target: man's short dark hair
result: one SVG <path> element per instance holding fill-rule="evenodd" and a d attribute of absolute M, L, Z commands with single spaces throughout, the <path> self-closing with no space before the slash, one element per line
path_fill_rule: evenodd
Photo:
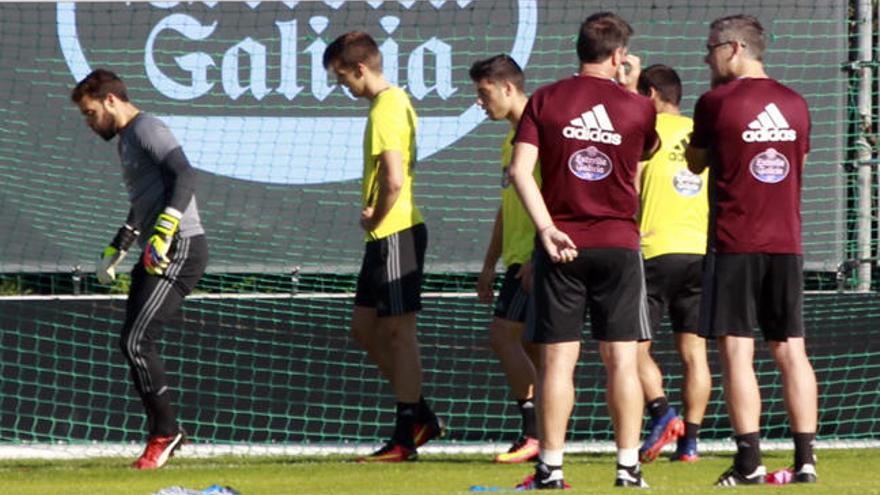
<path fill-rule="evenodd" d="M 633 30 L 629 24 L 616 14 L 609 12 L 601 12 L 589 16 L 581 25 L 577 43 L 577 53 L 581 63 L 594 63 L 601 62 L 609 58 L 616 49 L 627 47 Z"/>
<path fill-rule="evenodd" d="M 77 104 L 86 96 L 96 100 L 103 100 L 108 94 L 112 94 L 122 101 L 129 101 L 126 85 L 115 73 L 106 69 L 99 68 L 94 70 L 78 83 L 71 92 L 71 100 Z"/>
<path fill-rule="evenodd" d="M 470 69 L 469 74 L 472 81 L 476 83 L 484 79 L 486 79 L 493 83 L 509 81 L 519 90 L 525 92 L 525 78 L 522 70 L 515 60 L 511 57 L 505 54 L 500 54 L 487 59 L 474 62 Z"/>
<path fill-rule="evenodd" d="M 328 69 L 332 63 L 337 62 L 344 68 L 353 70 L 360 62 L 370 69 L 376 72 L 382 72 L 382 57 L 376 42 L 369 34 L 361 31 L 352 31 L 344 34 L 335 39 L 325 50 L 323 56 L 323 66 Z"/>
<path fill-rule="evenodd" d="M 719 42 L 740 41 L 745 47 L 746 52 L 753 58 L 759 61 L 763 60 L 763 55 L 766 48 L 766 43 L 763 27 L 756 17 L 750 15 L 740 14 L 723 17 L 711 22 L 710 30 L 718 34 Z"/>
<path fill-rule="evenodd" d="M 639 76 L 638 85 L 638 89 L 639 93 L 646 96 L 650 96 L 650 89 L 653 88 L 657 91 L 662 101 L 679 106 L 682 94 L 682 86 L 680 78 L 677 73 L 673 68 L 663 64 L 654 64 L 643 70 Z"/>

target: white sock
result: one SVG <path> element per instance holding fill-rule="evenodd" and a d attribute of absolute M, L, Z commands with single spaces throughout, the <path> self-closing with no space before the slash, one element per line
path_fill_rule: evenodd
<path fill-rule="evenodd" d="M 638 463 L 638 448 L 631 448 L 627 449 L 617 449 L 617 463 L 622 466 L 629 467 L 635 467 Z"/>
<path fill-rule="evenodd" d="M 563 450 L 548 450 L 542 448 L 540 451 L 539 458 L 543 463 L 549 466 L 557 467 L 562 466 L 563 462 Z"/>

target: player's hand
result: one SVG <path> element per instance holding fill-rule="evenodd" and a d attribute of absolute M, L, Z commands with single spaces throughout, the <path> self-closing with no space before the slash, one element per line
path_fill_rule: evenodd
<path fill-rule="evenodd" d="M 638 91 L 638 81 L 641 70 L 641 62 L 639 57 L 632 54 L 627 54 L 625 60 L 618 68 L 617 79 L 619 84 L 631 91 L 637 93 Z"/>
<path fill-rule="evenodd" d="M 533 265 L 531 261 L 527 261 L 522 263 L 515 277 L 520 280 L 521 287 L 526 294 L 530 293 L 532 289 L 533 271 Z"/>
<path fill-rule="evenodd" d="M 494 293 L 493 289 L 495 277 L 495 272 L 494 267 L 484 267 L 479 276 L 476 288 L 479 302 L 487 304 L 492 304 L 494 297 Z"/>
<path fill-rule="evenodd" d="M 577 247 L 567 234 L 557 229 L 555 226 L 551 225 L 540 231 L 539 235 L 544 248 L 553 263 L 563 263 L 572 261 L 577 257 L 578 253 Z"/>
<path fill-rule="evenodd" d="M 143 254 L 142 261 L 146 272 L 151 275 L 162 275 L 170 264 L 170 260 L 167 255 L 170 249 L 174 235 L 178 230 L 181 214 L 178 210 L 168 207 L 158 217 L 152 234 L 148 240 Z"/>
<path fill-rule="evenodd" d="M 127 252 L 119 250 L 112 246 L 107 246 L 99 256 L 96 266 L 96 275 L 100 284 L 110 284 L 116 279 L 116 267 L 124 258 Z"/>
<path fill-rule="evenodd" d="M 138 230 L 126 224 L 121 227 L 112 241 L 103 251 L 99 256 L 96 266 L 96 273 L 99 283 L 104 284 L 110 284 L 115 280 L 116 274 L 116 268 L 123 260 L 129 248 L 140 234 Z"/>
<path fill-rule="evenodd" d="M 374 207 L 368 206 L 361 211 L 360 224 L 363 229 L 368 232 L 375 230 L 376 226 L 373 221 Z"/>

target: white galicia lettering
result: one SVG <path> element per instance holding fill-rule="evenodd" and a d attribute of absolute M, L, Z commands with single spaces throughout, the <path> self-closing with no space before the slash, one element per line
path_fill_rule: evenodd
<path fill-rule="evenodd" d="M 172 99 L 189 100 L 205 95 L 215 84 L 208 81 L 208 68 L 217 65 L 212 56 L 204 52 L 192 52 L 173 58 L 179 67 L 189 75 L 189 80 L 184 83 L 174 80 L 161 71 L 154 57 L 154 47 L 157 40 L 167 31 L 173 31 L 190 40 L 197 41 L 208 40 L 217 26 L 217 21 L 204 26 L 194 17 L 184 14 L 171 14 L 160 21 L 153 27 L 146 41 L 144 62 L 148 78 L 158 92 Z M 233 101 L 249 90 L 258 101 L 273 91 L 267 84 L 267 45 L 246 36 L 226 51 L 222 58 L 220 77 L 224 91 Z M 431 37 L 416 47 L 409 55 L 406 66 L 410 92 L 415 99 L 420 100 L 434 93 L 445 101 L 457 91 L 452 79 L 452 46 L 436 37 Z M 274 90 L 291 101 L 304 89 L 297 84 L 298 53 L 298 20 L 275 21 L 280 47 L 281 82 Z M 302 51 L 309 56 L 311 93 L 319 101 L 326 99 L 338 86 L 329 84 L 322 60 L 327 43 L 321 36 L 330 23 L 326 16 L 314 16 L 309 19 L 310 32 L 305 33 L 315 40 Z M 383 70 L 391 83 L 398 81 L 398 45 L 390 38 L 379 46 L 384 61 Z M 399 24 L 399 18 L 385 16 L 379 21 L 383 30 L 393 32 Z M 250 75 L 246 85 L 239 80 L 239 68 L 244 58 Z M 430 71 L 426 71 L 426 60 L 434 61 Z"/>
<path fill-rule="evenodd" d="M 786 178 L 790 170 L 790 165 L 786 156 L 773 148 L 769 148 L 755 156 L 750 162 L 749 168 L 752 175 L 758 180 L 765 183 L 771 184 L 780 182 Z"/>
<path fill-rule="evenodd" d="M 797 138 L 797 134 L 795 130 L 787 129 L 758 129 L 756 130 L 747 130 L 742 133 L 742 137 L 745 142 L 778 142 L 795 141 Z"/>
<path fill-rule="evenodd" d="M 563 130 L 563 136 L 567 138 L 578 139 L 578 140 L 598 142 L 607 144 L 620 145 L 622 138 L 620 134 L 613 132 L 604 131 L 599 129 L 589 129 L 581 127 L 567 126 Z"/>
<path fill-rule="evenodd" d="M 112 46 L 128 56 L 120 67 L 123 78 L 147 85 L 138 89 L 156 92 L 158 108 L 156 115 L 168 125 L 195 166 L 208 172 L 251 182 L 282 184 L 317 184 L 351 180 L 362 175 L 362 147 L 338 145 L 362 141 L 366 118 L 361 108 L 352 107 L 341 112 L 328 112 L 320 105 L 297 106 L 304 111 L 279 115 L 277 101 L 313 98 L 319 103 L 340 95 L 355 100 L 322 65 L 322 55 L 333 36 L 354 27 L 371 33 L 379 44 L 386 79 L 408 92 L 415 101 L 433 98 L 449 100 L 459 96 L 462 83 L 469 82 L 454 51 L 460 42 L 451 42 L 451 30 L 437 29 L 430 33 L 412 26 L 437 27 L 437 16 L 467 19 L 454 11 L 470 7 L 471 0 L 416 2 L 410 0 L 354 2 L 326 0 L 298 8 L 306 2 L 151 2 L 148 7 L 130 2 L 107 4 L 109 9 L 151 9 L 142 18 L 150 21 L 136 37 L 116 37 L 109 31 L 81 38 L 81 31 L 100 30 L 108 11 L 76 2 L 58 2 L 55 8 L 58 43 L 74 82 L 82 80 L 100 60 L 88 60 Z M 452 145 L 486 119 L 486 113 L 476 104 L 461 106 L 442 105 L 442 115 L 427 114 L 421 117 L 416 138 L 417 160 L 423 160 Z M 491 34 L 508 38 L 511 44 L 503 50 L 526 69 L 539 26 L 536 0 L 515 0 L 515 32 Z M 210 111 L 201 111 L 208 106 L 167 105 L 168 101 L 190 101 L 202 98 L 225 99 L 228 105 L 214 101 Z M 254 104 L 244 116 L 235 110 L 234 103 Z M 260 10 L 253 18 L 241 19 L 240 10 Z M 101 15 L 101 19 L 77 19 L 78 15 Z M 82 41 L 99 42 L 103 46 L 83 46 Z"/>

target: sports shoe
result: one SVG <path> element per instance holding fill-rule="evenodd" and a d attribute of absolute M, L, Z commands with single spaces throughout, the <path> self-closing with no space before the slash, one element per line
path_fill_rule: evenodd
<path fill-rule="evenodd" d="M 523 436 L 514 443 L 506 453 L 498 454 L 495 459 L 496 463 L 510 464 L 519 463 L 534 460 L 539 456 L 539 444 L 538 439 L 526 436 Z"/>
<path fill-rule="evenodd" d="M 359 457 L 356 462 L 363 463 L 370 463 L 374 462 L 389 463 L 415 461 L 419 458 L 416 450 L 412 450 L 400 444 L 389 441 L 378 450 L 368 455 Z"/>
<path fill-rule="evenodd" d="M 695 462 L 699 460 L 699 456 L 697 450 L 697 439 L 689 439 L 685 437 L 678 437 L 677 448 L 674 454 L 673 454 L 669 460 L 683 462 Z"/>
<path fill-rule="evenodd" d="M 719 478 L 715 484 L 715 486 L 731 486 L 764 484 L 766 480 L 766 469 L 763 465 L 759 465 L 751 474 L 746 475 L 741 473 L 733 466 L 723 473 Z"/>
<path fill-rule="evenodd" d="M 420 447 L 431 440 L 444 437 L 446 433 L 446 425 L 444 421 L 435 415 L 432 421 L 421 423 L 416 423 L 413 432 L 413 437 L 416 448 Z"/>
<path fill-rule="evenodd" d="M 141 470 L 156 469 L 163 467 L 169 459 L 185 440 L 186 434 L 184 430 L 180 429 L 176 434 L 168 436 L 151 436 L 148 441 L 144 451 L 138 459 L 132 464 L 132 468 Z"/>
<path fill-rule="evenodd" d="M 520 483 L 516 487 L 516 491 L 551 489 L 566 489 L 571 488 L 571 485 L 565 482 L 563 476 L 562 468 L 551 468 L 542 462 L 537 462 L 535 469 L 535 473 L 528 476 Z"/>
<path fill-rule="evenodd" d="M 797 483 L 817 483 L 817 474 L 816 469 L 814 464 L 808 463 L 802 466 L 801 469 L 796 472 L 793 477 L 792 482 Z"/>
<path fill-rule="evenodd" d="M 627 487 L 648 488 L 649 486 L 644 480 L 642 476 L 641 470 L 639 465 L 628 467 L 617 464 L 617 473 L 614 486 L 619 487 Z"/>
<path fill-rule="evenodd" d="M 642 463 L 649 463 L 655 460 L 664 446 L 674 441 L 679 437 L 684 435 L 685 427 L 684 423 L 677 415 L 677 411 L 670 406 L 666 414 L 656 420 L 652 419 L 649 425 L 650 432 L 644 443 L 639 451 L 639 458 Z"/>

